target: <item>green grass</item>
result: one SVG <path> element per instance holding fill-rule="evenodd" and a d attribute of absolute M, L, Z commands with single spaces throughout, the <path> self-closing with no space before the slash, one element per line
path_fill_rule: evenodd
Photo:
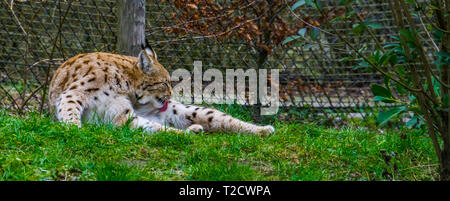
<path fill-rule="evenodd" d="M 274 122 L 276 133 L 267 137 L 233 133 L 207 133 L 191 135 L 183 135 L 171 133 L 144 134 L 141 130 L 134 130 L 126 126 L 118 127 L 107 125 L 85 125 L 81 128 L 56 122 L 47 117 L 36 114 L 30 114 L 22 118 L 8 115 L 4 112 L 0 112 L 0 180 L 219 180 L 436 180 L 438 176 L 437 169 L 437 161 L 430 141 L 424 131 L 403 129 L 386 133 L 370 131 L 356 127 L 349 127 L 337 129 L 330 129 L 311 124 L 293 124 Z M 242 110 L 219 108 L 234 114 L 242 113 Z M 241 118 L 248 119 L 251 115 L 241 115 Z"/>

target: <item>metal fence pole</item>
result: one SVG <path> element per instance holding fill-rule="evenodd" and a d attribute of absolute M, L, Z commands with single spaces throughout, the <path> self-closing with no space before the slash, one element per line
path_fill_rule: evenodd
<path fill-rule="evenodd" d="M 119 0 L 119 19 L 118 42 L 118 53 L 126 55 L 134 56 L 138 56 L 139 52 L 141 49 L 141 44 L 143 44 L 145 40 L 145 0 Z"/>

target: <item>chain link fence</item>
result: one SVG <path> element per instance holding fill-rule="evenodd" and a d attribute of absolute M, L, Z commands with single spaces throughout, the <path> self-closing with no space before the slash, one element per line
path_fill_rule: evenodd
<path fill-rule="evenodd" d="M 115 1 L 29 1 L 25 0 L 19 1 L 4 1 L 0 2 L 0 104 L 1 108 L 15 111 L 19 113 L 31 110 L 44 110 L 46 103 L 47 87 L 54 71 L 63 61 L 79 53 L 85 52 L 98 51 L 114 52 L 116 48 L 116 26 Z"/>
<path fill-rule="evenodd" d="M 282 44 L 285 37 L 297 33 L 302 25 L 318 26 L 320 16 L 306 9 L 296 9 L 294 13 L 290 7 L 295 1 L 276 1 L 248 0 L 224 1 L 194 0 L 190 1 L 170 0 L 146 0 L 146 36 L 157 52 L 159 61 L 171 72 L 180 68 L 192 70 L 194 61 L 202 61 L 204 70 L 210 68 L 223 69 L 280 69 L 280 96 L 281 106 L 292 113 L 307 111 L 330 118 L 336 118 L 330 114 L 343 114 L 356 117 L 364 118 L 377 108 L 371 99 L 370 84 L 382 82 L 382 77 L 372 71 L 355 67 L 358 61 L 350 59 L 344 60 L 350 50 L 332 34 L 320 28 L 308 30 L 308 34 L 316 34 L 318 41 L 301 40 L 295 43 Z M 117 53 L 117 2 L 110 0 L 82 1 L 31 1 L 25 0 L 17 1 L 1 0 L 0 5 L 0 108 L 20 112 L 32 110 L 46 110 L 47 87 L 54 71 L 63 61 L 79 53 L 99 51 Z M 361 4 L 358 10 L 368 19 L 386 28 L 376 30 L 371 33 L 389 43 L 392 17 L 386 1 L 376 0 Z M 369 51 L 375 44 L 367 36 L 352 37 L 348 33 L 348 38 L 359 47 L 366 46 Z M 338 11 L 344 9 L 336 5 L 334 1 L 324 2 L 324 6 Z M 351 32 L 352 28 L 350 23 L 337 25 L 342 32 Z"/>

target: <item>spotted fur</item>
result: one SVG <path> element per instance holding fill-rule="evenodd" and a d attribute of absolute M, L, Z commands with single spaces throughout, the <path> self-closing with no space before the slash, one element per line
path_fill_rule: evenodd
<path fill-rule="evenodd" d="M 157 60 L 157 56 L 151 47 L 145 46 L 138 57 L 133 57 L 99 52 L 77 55 L 69 59 L 57 69 L 50 84 L 49 95 L 50 104 L 55 110 L 57 118 L 61 121 L 75 124 L 81 126 L 82 120 L 93 122 L 111 122 L 117 125 L 122 125 L 130 120 L 130 125 L 135 128 L 141 127 L 150 132 L 154 132 L 166 130 L 178 132 L 189 131 L 197 132 L 205 130 L 210 131 L 226 131 L 268 134 L 274 132 L 274 128 L 270 126 L 259 126 L 236 119 L 217 110 L 191 105 L 184 105 L 170 99 L 172 92 L 169 73 Z"/>

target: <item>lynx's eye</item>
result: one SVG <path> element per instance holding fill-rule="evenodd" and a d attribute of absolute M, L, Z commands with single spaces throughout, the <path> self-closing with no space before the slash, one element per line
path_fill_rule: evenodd
<path fill-rule="evenodd" d="M 166 89 L 167 87 L 168 89 L 170 85 L 167 83 L 164 82 L 159 84 L 160 87 Z"/>

